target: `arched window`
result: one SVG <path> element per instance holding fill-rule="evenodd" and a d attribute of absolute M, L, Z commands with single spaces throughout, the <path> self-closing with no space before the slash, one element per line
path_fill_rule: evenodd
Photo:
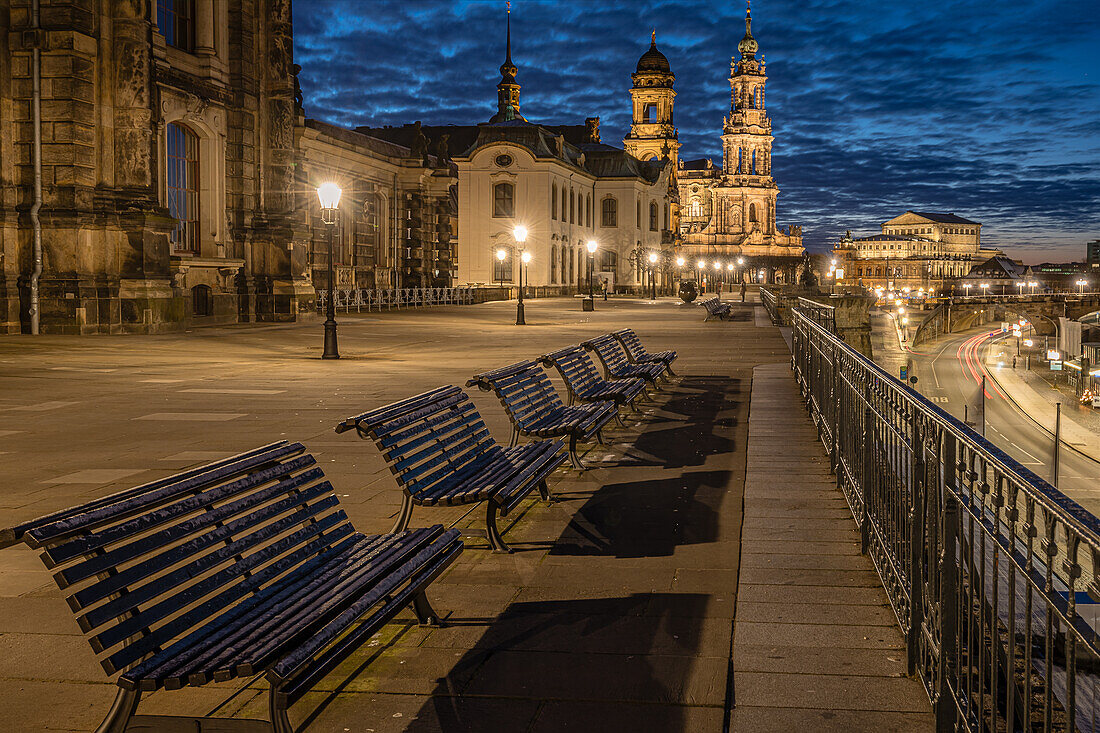
<path fill-rule="evenodd" d="M 655 121 L 656 105 L 652 103 L 647 103 L 643 106 L 641 123 L 652 123 Z"/>
<path fill-rule="evenodd" d="M 210 316 L 214 314 L 213 297 L 211 288 L 207 285 L 203 284 L 195 285 L 191 290 L 192 302 L 192 312 L 193 316 Z"/>
<path fill-rule="evenodd" d="M 757 217 L 755 203 L 750 203 L 749 210 L 749 222 L 757 222 Z"/>
<path fill-rule="evenodd" d="M 586 214 L 586 226 L 590 228 L 592 227 L 592 199 L 591 194 L 587 194 L 586 199 L 586 204 L 585 208 Z"/>
<path fill-rule="evenodd" d="M 500 218 L 514 217 L 514 184 L 507 182 L 502 182 L 493 185 L 493 217 Z"/>
<path fill-rule="evenodd" d="M 563 244 L 561 252 L 560 263 L 560 280 L 562 284 L 567 284 L 567 262 L 566 249 Z"/>
<path fill-rule="evenodd" d="M 573 248 L 568 248 L 569 254 L 568 273 L 568 277 L 563 284 L 570 284 L 574 281 L 575 267 L 575 252 Z"/>
<path fill-rule="evenodd" d="M 190 129 L 181 124 L 169 123 L 166 130 L 167 146 L 167 202 L 170 215 L 178 222 L 169 237 L 173 252 L 199 253 L 199 171 L 198 138 Z"/>
<path fill-rule="evenodd" d="M 570 188 L 569 201 L 569 219 L 570 223 L 576 223 L 575 210 L 575 192 Z"/>
<path fill-rule="evenodd" d="M 702 207 L 701 200 L 697 197 L 693 197 L 690 201 L 688 209 L 689 216 L 696 217 L 702 216 Z"/>
<path fill-rule="evenodd" d="M 558 191 L 556 185 L 551 185 L 551 217 L 554 221 L 557 219 L 558 205 Z"/>
<path fill-rule="evenodd" d="M 749 173 L 753 175 L 757 175 L 757 151 L 754 149 L 751 154 L 751 163 Z"/>
<path fill-rule="evenodd" d="M 656 202 L 651 202 L 649 209 L 649 225 L 650 231 L 658 231 L 658 207 Z"/>
<path fill-rule="evenodd" d="M 617 199 L 608 195 L 601 202 L 601 227 L 617 227 Z"/>
<path fill-rule="evenodd" d="M 551 284 L 557 284 L 557 272 L 558 250 L 558 245 L 554 244 L 551 248 L 550 271 Z"/>
<path fill-rule="evenodd" d="M 742 173 L 742 166 L 743 148 L 738 147 L 737 152 L 736 173 Z"/>
<path fill-rule="evenodd" d="M 640 229 L 642 228 L 642 214 L 641 203 L 639 199 L 636 203 L 636 227 Z"/>

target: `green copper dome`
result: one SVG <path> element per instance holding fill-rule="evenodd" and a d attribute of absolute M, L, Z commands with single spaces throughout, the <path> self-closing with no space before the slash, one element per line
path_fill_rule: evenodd
<path fill-rule="evenodd" d="M 758 44 L 751 32 L 751 9 L 747 8 L 746 15 L 746 31 L 744 36 L 738 45 L 738 50 L 743 57 L 754 57 L 759 48 Z"/>

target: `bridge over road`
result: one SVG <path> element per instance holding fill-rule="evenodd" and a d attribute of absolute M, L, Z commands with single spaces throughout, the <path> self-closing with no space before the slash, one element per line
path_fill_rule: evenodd
<path fill-rule="evenodd" d="M 1100 311 L 1100 293 L 1086 293 L 1081 295 L 1069 294 L 1018 295 L 978 295 L 946 298 L 924 317 L 914 333 L 912 345 L 916 346 L 945 334 L 957 333 L 998 320 L 1012 320 L 1003 316 L 1007 313 L 1017 314 L 1026 318 L 1033 326 L 1037 335 L 1057 336 L 1059 332 L 1059 318 L 1078 320 L 1085 316 Z"/>

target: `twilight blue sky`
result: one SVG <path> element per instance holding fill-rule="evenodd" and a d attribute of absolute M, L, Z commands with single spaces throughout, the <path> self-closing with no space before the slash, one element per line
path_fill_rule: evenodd
<path fill-rule="evenodd" d="M 896 0 L 756 0 L 752 28 L 768 63 L 768 106 L 775 134 L 773 171 L 781 190 L 777 221 L 802 224 L 808 247 L 821 250 L 850 228 L 857 234 L 876 233 L 881 222 L 908 209 L 950 211 L 984 223 L 982 240 L 1028 262 L 1083 259 L 1085 241 L 1100 238 L 1100 7 L 1095 0 L 944 0 L 930 4 Z M 673 0 L 518 0 L 512 4 L 513 46 L 524 116 L 537 123 L 580 124 L 586 116 L 600 116 L 603 141 L 618 145 L 629 124 L 629 76 L 648 44 L 651 27 L 676 76 L 676 120 L 684 158 L 720 157 L 720 123 L 729 106 L 729 62 L 744 31 L 744 6 L 736 2 Z M 468 124 L 486 121 L 495 110 L 495 89 L 504 52 L 504 2 L 493 0 L 293 0 L 295 51 L 308 116 L 343 125 Z"/>

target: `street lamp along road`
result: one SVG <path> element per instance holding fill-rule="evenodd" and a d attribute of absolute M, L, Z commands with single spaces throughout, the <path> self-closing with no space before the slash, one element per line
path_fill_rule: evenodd
<path fill-rule="evenodd" d="M 338 185 L 332 182 L 327 182 L 316 188 L 320 204 L 322 220 L 328 232 L 327 292 L 326 317 L 324 325 L 323 359 L 339 359 L 337 339 L 337 324 L 335 318 L 335 299 L 333 249 L 333 233 L 337 219 L 337 210 L 342 191 Z"/>
<path fill-rule="evenodd" d="M 651 298 L 655 300 L 656 296 L 655 266 L 658 258 L 657 254 L 651 251 L 648 256 L 648 260 L 650 264 L 649 268 L 651 284 Z"/>
<path fill-rule="evenodd" d="M 516 325 L 526 325 L 525 320 L 523 292 L 523 283 L 524 267 L 530 260 L 530 254 L 523 248 L 527 237 L 527 230 L 525 226 L 521 225 L 517 225 L 513 231 L 514 238 L 520 251 L 520 258 L 522 265 L 518 266 L 518 291 L 517 314 Z"/>

